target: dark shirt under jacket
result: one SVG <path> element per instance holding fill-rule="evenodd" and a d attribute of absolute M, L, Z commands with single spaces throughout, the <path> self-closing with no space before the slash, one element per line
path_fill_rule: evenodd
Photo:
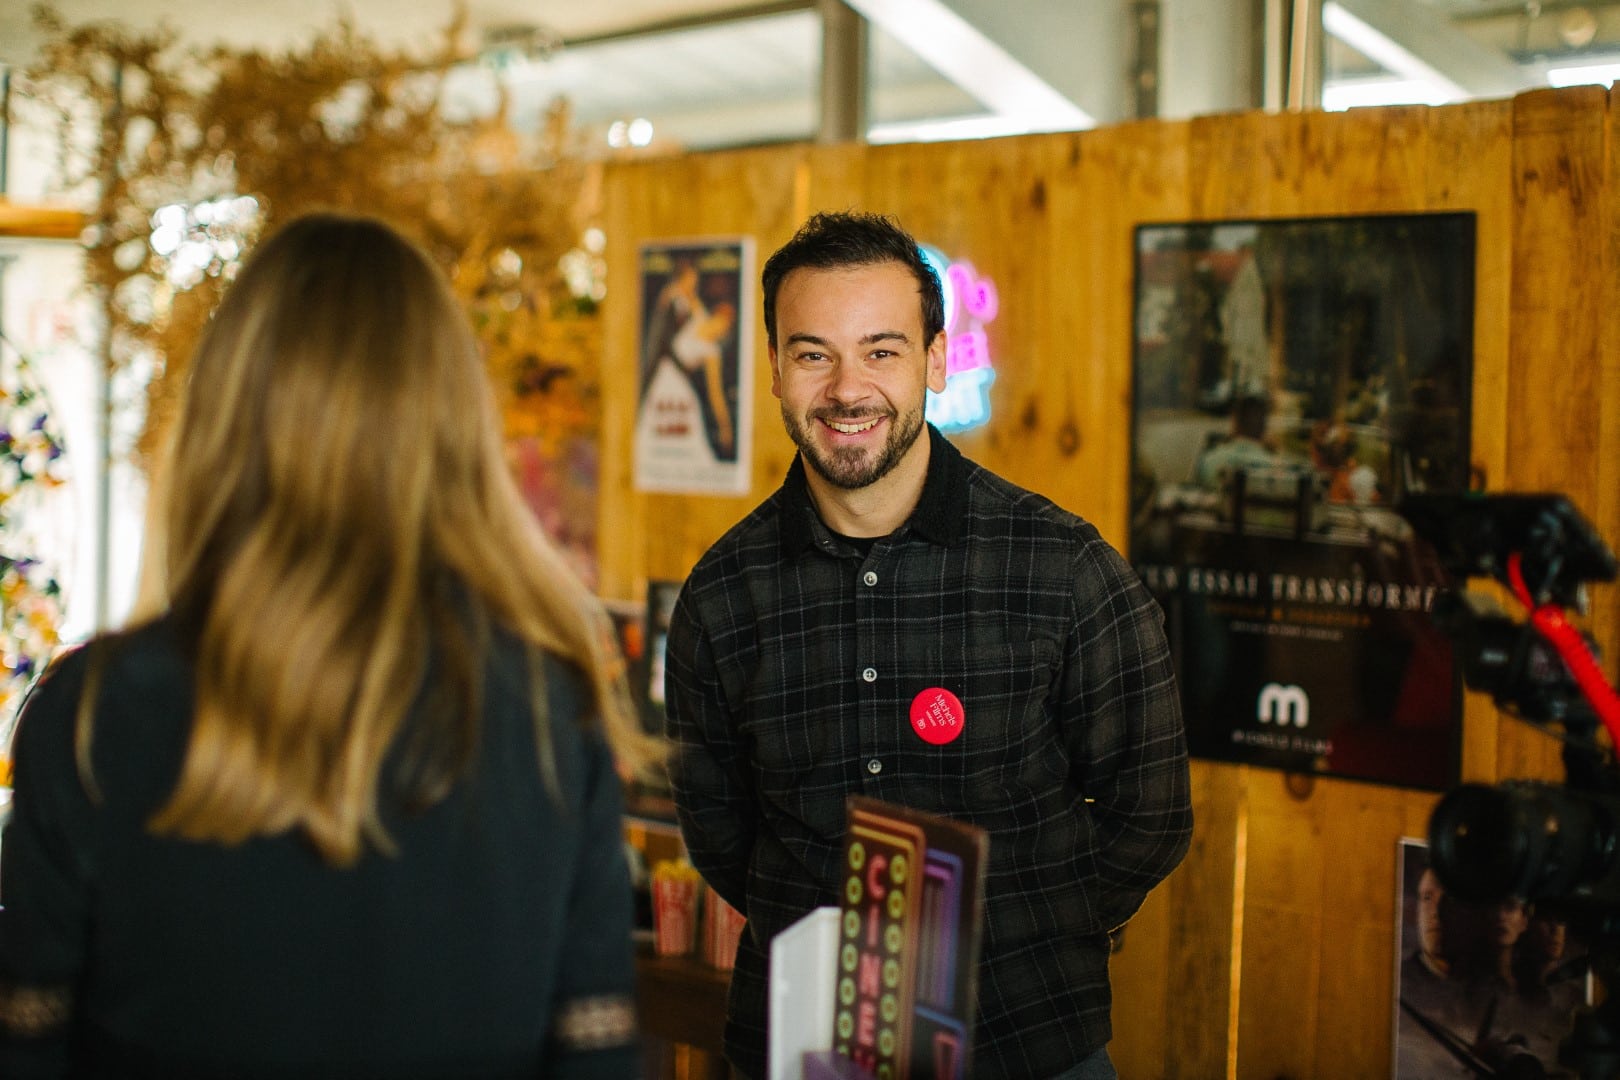
<path fill-rule="evenodd" d="M 192 665 L 167 620 L 65 656 L 46 676 L 23 711 L 16 740 L 14 809 L 0 853 L 0 1075 L 10 1080 L 39 1077 L 296 1079 L 591 1077 L 620 1080 L 639 1069 L 633 1021 L 632 901 L 622 843 L 621 792 L 606 744 L 578 722 L 590 698 L 574 669 L 547 659 L 545 671 L 559 785 L 549 791 L 540 778 L 524 651 L 497 633 L 484 690 L 480 748 L 473 772 L 446 799 L 421 814 L 383 813 L 398 855 L 368 853 L 351 869 L 332 869 L 296 834 L 260 838 L 232 847 L 151 835 L 143 824 L 174 788 L 194 703 Z M 105 656 L 92 745 L 101 802 L 88 798 L 74 769 L 73 726 L 91 648 Z"/>
<path fill-rule="evenodd" d="M 725 535 L 693 569 L 675 609 L 667 646 L 668 729 L 679 745 L 672 777 L 682 830 L 694 863 L 723 897 L 749 917 L 734 973 L 727 1030 L 727 1055 L 751 1076 L 763 1073 L 769 939 L 817 906 L 836 904 L 847 795 L 865 795 L 974 823 L 991 834 L 974 1076 L 1028 1080 L 1062 1073 L 1109 1040 L 1108 931 L 1126 921 L 1187 850 L 1191 826 L 1187 762 L 1178 702 L 1160 611 L 1123 559 L 1083 520 L 969 462 L 930 426 L 931 458 L 921 502 L 909 521 L 862 556 L 829 532 L 814 510 L 798 459 L 780 489 Z M 934 747 L 917 736 L 908 719 L 913 697 L 933 686 L 951 690 L 965 707 L 965 730 L 954 742 Z"/>

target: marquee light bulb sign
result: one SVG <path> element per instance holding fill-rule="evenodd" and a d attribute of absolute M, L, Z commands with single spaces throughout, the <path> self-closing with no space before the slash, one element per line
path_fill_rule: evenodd
<path fill-rule="evenodd" d="M 927 420 L 946 434 L 968 430 L 986 424 L 990 418 L 989 388 L 995 378 L 985 326 L 994 320 L 998 311 L 998 296 L 993 282 L 979 276 L 968 261 L 951 261 L 932 245 L 919 245 L 921 252 L 942 283 L 947 344 L 947 380 L 944 392 L 927 391 L 925 413 Z"/>

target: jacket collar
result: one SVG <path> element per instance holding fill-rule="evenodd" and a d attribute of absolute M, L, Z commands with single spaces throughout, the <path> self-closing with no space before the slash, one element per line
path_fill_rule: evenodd
<path fill-rule="evenodd" d="M 896 532 L 896 536 L 910 530 L 927 540 L 943 546 L 953 544 L 962 533 L 968 486 L 969 462 L 931 423 L 925 427 L 930 443 L 929 464 L 922 493 L 910 518 Z M 782 552 L 785 557 L 793 557 L 815 548 L 825 550 L 836 545 L 835 536 L 821 520 L 809 492 L 802 455 L 795 455 L 781 489 L 782 505 Z"/>

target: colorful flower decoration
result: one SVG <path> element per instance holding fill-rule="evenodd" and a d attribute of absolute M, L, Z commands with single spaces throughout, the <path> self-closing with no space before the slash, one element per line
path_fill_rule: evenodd
<path fill-rule="evenodd" d="M 15 559 L 0 553 L 0 732 L 8 732 L 22 698 L 59 643 L 58 629 L 62 620 L 61 588 L 40 562 L 29 558 Z"/>
<path fill-rule="evenodd" d="M 29 687 L 57 648 L 63 613 L 60 587 L 41 560 L 21 551 L 0 550 L 0 760 L 7 756 L 14 716 Z M 13 363 L 0 365 L 0 535 L 9 541 L 23 534 L 14 519 L 31 494 L 61 485 L 65 472 L 64 451 L 53 422 L 44 391 L 24 360 L 18 359 Z"/>

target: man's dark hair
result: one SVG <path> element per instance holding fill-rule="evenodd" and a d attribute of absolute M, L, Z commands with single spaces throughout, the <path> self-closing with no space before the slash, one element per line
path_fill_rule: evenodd
<path fill-rule="evenodd" d="M 851 211 L 816 213 L 794 235 L 766 261 L 762 275 L 763 304 L 768 344 L 776 346 L 775 305 L 781 284 L 791 271 L 801 268 L 832 269 L 895 262 L 907 268 L 917 280 L 921 305 L 923 341 L 925 348 L 944 328 L 943 288 L 933 267 L 925 260 L 918 244 L 892 216 Z"/>

